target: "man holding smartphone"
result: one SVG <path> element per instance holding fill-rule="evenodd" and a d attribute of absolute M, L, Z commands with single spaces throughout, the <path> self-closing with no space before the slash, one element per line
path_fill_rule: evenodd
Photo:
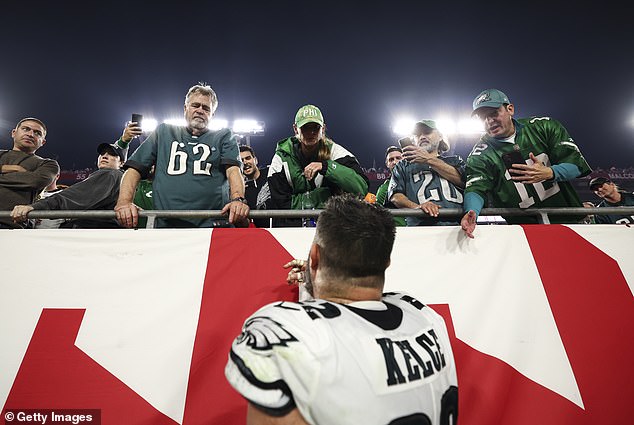
<path fill-rule="evenodd" d="M 486 132 L 475 146 L 467 159 L 467 175 L 464 206 L 465 214 L 460 223 L 467 236 L 473 238 L 477 217 L 487 198 L 491 198 L 494 207 L 509 208 L 582 207 L 580 199 L 568 180 L 588 175 L 591 169 L 571 137 L 561 123 L 548 117 L 535 117 L 524 119 L 514 119 L 514 107 L 506 94 L 496 89 L 486 89 L 473 100 L 473 114 L 482 121 Z M 539 222 L 535 216 L 502 216 L 510 224 L 527 224 Z M 573 223 L 582 221 L 583 216 L 565 216 L 555 215 L 550 221 L 556 223 Z"/>
<path fill-rule="evenodd" d="M 394 166 L 388 190 L 388 198 L 397 208 L 421 209 L 430 217 L 406 217 L 407 226 L 430 225 L 458 225 L 458 219 L 451 218 L 443 219 L 438 218 L 440 208 L 462 208 L 463 198 L 462 190 L 463 186 L 464 162 L 460 156 L 446 156 L 442 154 L 449 149 L 449 145 L 445 137 L 437 128 L 435 121 L 431 120 L 421 120 L 415 124 L 412 139 L 413 144 L 402 145 L 402 160 Z"/>

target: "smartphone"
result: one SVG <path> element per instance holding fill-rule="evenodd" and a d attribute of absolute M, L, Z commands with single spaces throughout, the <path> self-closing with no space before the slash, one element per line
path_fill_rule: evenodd
<path fill-rule="evenodd" d="M 510 170 L 512 168 L 513 164 L 519 164 L 526 165 L 526 163 L 522 156 L 520 152 L 514 150 L 514 151 L 507 153 L 506 153 L 502 155 L 502 159 L 506 168 L 506 169 Z"/>
<path fill-rule="evenodd" d="M 402 149 L 406 147 L 406 146 L 410 146 L 414 144 L 413 140 L 409 137 L 404 137 L 400 139 L 399 138 L 398 142 L 401 148 Z"/>
<path fill-rule="evenodd" d="M 132 115 L 131 122 L 136 122 L 138 127 L 142 127 L 143 114 L 137 114 L 133 113 Z"/>

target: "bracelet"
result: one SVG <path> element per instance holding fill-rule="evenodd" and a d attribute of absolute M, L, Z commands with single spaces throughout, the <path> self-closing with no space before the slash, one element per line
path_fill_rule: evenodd
<path fill-rule="evenodd" d="M 245 197 L 236 197 L 231 199 L 230 198 L 229 202 L 234 202 L 236 201 L 241 202 L 248 205 L 247 200 Z"/>

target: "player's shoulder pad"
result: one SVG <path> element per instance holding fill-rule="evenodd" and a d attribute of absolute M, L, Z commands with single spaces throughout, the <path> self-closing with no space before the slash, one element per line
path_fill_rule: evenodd
<path fill-rule="evenodd" d="M 417 310 L 422 310 L 426 308 L 426 305 L 418 300 L 410 294 L 403 292 L 390 292 L 386 293 L 383 293 L 383 300 L 394 304 L 399 305 L 404 304 L 414 306 Z"/>
<path fill-rule="evenodd" d="M 261 341 L 256 345 L 265 349 L 275 346 L 286 346 L 290 342 L 301 341 L 313 351 L 320 351 L 331 345 L 326 323 L 327 318 L 336 317 L 340 314 L 339 308 L 324 300 L 315 300 L 307 302 L 294 302 L 284 301 L 271 303 L 261 308 L 248 319 L 244 325 L 241 340 L 248 337 L 251 342 L 246 343 L 253 348 L 256 341 Z"/>

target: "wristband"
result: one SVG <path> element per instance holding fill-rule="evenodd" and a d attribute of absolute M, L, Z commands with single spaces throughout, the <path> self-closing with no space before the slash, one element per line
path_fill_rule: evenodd
<path fill-rule="evenodd" d="M 247 200 L 245 197 L 236 197 L 231 199 L 230 198 L 229 202 L 234 202 L 236 201 L 241 202 L 248 205 Z"/>

